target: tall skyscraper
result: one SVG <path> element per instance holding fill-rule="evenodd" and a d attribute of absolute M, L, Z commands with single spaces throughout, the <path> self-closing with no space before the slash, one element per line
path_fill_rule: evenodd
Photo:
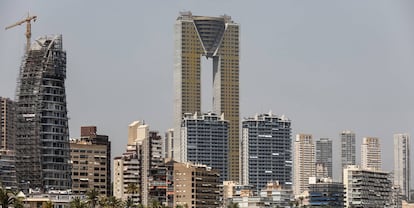
<path fill-rule="evenodd" d="M 191 12 L 182 12 L 175 22 L 175 43 L 174 96 L 174 138 L 181 138 L 180 133 L 182 117 L 186 113 L 201 113 L 201 83 L 200 79 L 201 73 L 201 60 L 202 56 L 213 60 L 213 112 L 219 115 L 224 114 L 224 119 L 229 121 L 229 150 L 228 154 L 229 174 L 231 180 L 239 180 L 239 127 L 240 123 L 239 108 L 239 25 L 233 21 L 229 16 L 214 17 L 200 16 L 193 16 Z M 179 149 L 182 145 L 181 139 L 174 139 L 174 159 L 178 161 L 184 161 Z"/>
<path fill-rule="evenodd" d="M 267 183 L 271 181 L 277 181 L 285 187 L 291 187 L 292 183 L 292 154 L 291 121 L 284 116 L 277 116 L 270 113 L 266 114 L 257 115 L 254 117 L 245 119 L 242 123 L 242 132 L 241 151 L 242 163 L 241 167 L 242 175 L 242 183 L 246 185 L 253 185 L 257 191 L 266 187 Z"/>
<path fill-rule="evenodd" d="M 186 114 L 183 120 L 181 130 L 181 135 L 183 139 L 183 143 L 182 154 L 185 161 L 206 165 L 220 172 L 220 181 L 224 181 L 228 180 L 228 163 L 227 159 L 228 151 L 228 130 L 229 122 L 223 119 L 224 115 L 220 117 L 213 113 L 207 113 L 202 115 L 194 114 Z"/>
<path fill-rule="evenodd" d="M 6 150 L 10 150 L 15 151 L 16 129 L 15 130 L 16 123 L 16 102 L 15 102 L 8 98 L 2 97 L 0 97 L 0 149 Z"/>
<path fill-rule="evenodd" d="M 294 169 L 294 179 L 293 184 L 294 186 L 293 191 L 295 195 L 301 194 L 308 189 L 309 182 L 309 178 L 315 176 L 315 147 L 312 135 L 308 134 L 297 134 L 296 139 L 294 143 L 294 161 L 293 165 Z"/>
<path fill-rule="evenodd" d="M 10 189 L 16 190 L 17 188 L 16 172 L 15 161 L 15 154 L 16 126 L 16 102 L 15 102 L 8 98 L 0 97 L 0 184 L 4 187 Z"/>
<path fill-rule="evenodd" d="M 102 195 L 109 196 L 113 194 L 110 192 L 111 188 L 111 143 L 107 135 L 98 135 L 96 126 L 83 126 L 81 129 L 81 138 L 74 138 L 70 140 L 70 152 L 72 168 L 72 193 L 77 194 L 86 194 L 90 189 L 95 189 Z"/>
<path fill-rule="evenodd" d="M 362 168 L 366 169 L 375 170 L 381 170 L 382 161 L 381 160 L 381 151 L 379 139 L 375 137 L 364 137 L 362 142 L 361 149 L 361 164 Z"/>
<path fill-rule="evenodd" d="M 16 157 L 17 176 L 22 188 L 28 185 L 31 188 L 38 188 L 45 191 L 50 189 L 61 190 L 71 189 L 71 172 L 70 167 L 68 119 L 67 112 L 65 86 L 66 72 L 66 53 L 63 49 L 61 34 L 53 36 L 45 36 L 38 39 L 31 45 L 23 61 L 20 71 L 17 93 L 17 124 Z"/>
<path fill-rule="evenodd" d="M 328 138 L 320 138 L 320 139 L 316 141 L 316 164 L 322 164 L 327 170 L 327 177 L 333 178 L 332 167 L 332 140 Z"/>
<path fill-rule="evenodd" d="M 410 200 L 410 163 L 410 136 L 407 134 L 395 134 L 394 137 L 394 185 L 399 187 L 401 191 L 401 194 L 405 200 Z"/>
<path fill-rule="evenodd" d="M 341 140 L 341 157 L 342 169 L 348 166 L 349 165 L 356 165 L 356 150 L 355 139 L 356 137 L 354 132 L 348 130 L 344 130 L 346 131 L 341 132 L 340 136 Z"/>

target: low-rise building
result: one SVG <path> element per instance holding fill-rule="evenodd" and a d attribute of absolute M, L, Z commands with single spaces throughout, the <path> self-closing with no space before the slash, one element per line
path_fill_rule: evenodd
<path fill-rule="evenodd" d="M 244 186 L 236 186 L 235 189 L 234 195 L 231 200 L 232 203 L 237 203 L 240 208 L 251 208 L 258 207 L 256 208 L 273 207 L 290 207 L 293 202 L 293 191 L 289 185 L 289 189 L 282 186 L 277 182 L 268 182 L 266 187 L 261 190 L 260 193 L 255 194 L 255 192 L 251 191 L 252 187 Z"/>
<path fill-rule="evenodd" d="M 336 182 L 332 182 L 331 178 L 316 179 L 318 178 L 312 178 L 309 182 L 309 205 L 313 207 L 323 207 L 340 208 L 344 208 L 344 187 L 343 183 Z"/>
<path fill-rule="evenodd" d="M 351 165 L 353 166 L 349 166 L 343 170 L 343 181 L 345 188 L 345 203 L 346 207 L 361 208 L 368 208 L 389 207 L 391 203 L 390 201 L 392 197 L 392 183 L 390 177 L 390 173 L 377 170 L 369 169 L 364 169 L 358 166 Z"/>

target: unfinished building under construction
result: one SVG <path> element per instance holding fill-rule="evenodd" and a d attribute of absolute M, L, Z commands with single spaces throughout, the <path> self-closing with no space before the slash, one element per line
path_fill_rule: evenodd
<path fill-rule="evenodd" d="M 28 49 L 21 66 L 17 87 L 17 110 L 16 169 L 18 182 L 21 189 L 25 189 L 30 188 L 42 191 L 55 190 L 65 190 L 71 188 L 70 170 L 69 139 L 68 123 L 65 88 L 66 68 L 66 53 L 62 47 L 62 36 L 60 35 L 42 37 L 33 42 Z"/>

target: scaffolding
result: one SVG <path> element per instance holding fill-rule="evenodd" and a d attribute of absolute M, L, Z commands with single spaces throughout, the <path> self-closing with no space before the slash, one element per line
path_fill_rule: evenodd
<path fill-rule="evenodd" d="M 39 38 L 31 45 L 26 54 L 21 65 L 17 90 L 17 125 L 16 158 L 17 178 L 21 189 L 27 188 L 40 189 L 44 191 L 53 190 L 63 190 L 70 189 L 71 182 L 70 177 L 71 173 L 69 161 L 69 142 L 68 121 L 66 103 L 65 83 L 66 73 L 66 53 L 62 47 L 62 35 L 48 36 Z"/>

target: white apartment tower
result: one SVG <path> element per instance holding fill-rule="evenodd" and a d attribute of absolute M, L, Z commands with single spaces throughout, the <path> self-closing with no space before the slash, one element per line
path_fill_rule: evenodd
<path fill-rule="evenodd" d="M 294 143 L 294 178 L 293 187 L 294 187 L 293 191 L 295 195 L 301 194 L 308 189 L 309 181 L 309 177 L 315 177 L 315 145 L 311 134 L 297 134 L 296 139 Z"/>
<path fill-rule="evenodd" d="M 394 186 L 400 187 L 402 198 L 406 200 L 410 200 L 410 136 L 407 134 L 395 134 L 394 137 Z"/>
<path fill-rule="evenodd" d="M 382 166 L 381 157 L 381 150 L 380 145 L 379 138 L 373 137 L 364 137 L 362 142 L 361 149 L 361 165 L 363 169 L 376 170 L 381 170 L 381 164 Z"/>

